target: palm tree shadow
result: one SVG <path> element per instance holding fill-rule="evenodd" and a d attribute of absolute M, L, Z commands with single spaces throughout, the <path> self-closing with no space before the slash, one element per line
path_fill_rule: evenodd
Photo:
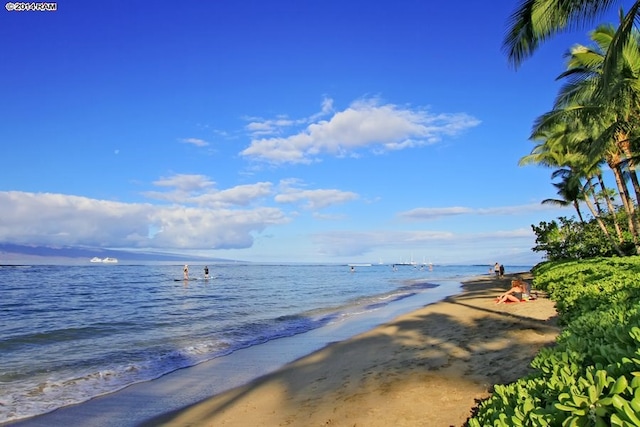
<path fill-rule="evenodd" d="M 459 379 L 485 385 L 489 391 L 495 384 L 511 382 L 529 373 L 533 347 L 539 348 L 553 343 L 558 332 L 555 318 L 541 319 L 510 312 L 488 300 L 484 303 L 478 303 L 478 297 L 487 295 L 487 287 L 483 289 L 471 290 L 432 306 L 426 313 L 405 317 L 390 324 L 346 341 L 334 343 L 311 355 L 300 359 L 272 373 L 213 398 L 199 415 L 203 420 L 219 415 L 256 391 L 275 384 L 284 394 L 285 398 L 274 411 L 298 410 L 302 402 L 317 402 L 324 398 L 357 392 L 362 384 L 373 381 L 381 387 L 398 379 L 423 374 L 427 377 L 460 368 Z M 149 420 L 141 425 L 148 426 L 169 423 L 180 415 L 189 406 Z M 456 315 L 460 310 L 466 311 L 464 316 Z"/>

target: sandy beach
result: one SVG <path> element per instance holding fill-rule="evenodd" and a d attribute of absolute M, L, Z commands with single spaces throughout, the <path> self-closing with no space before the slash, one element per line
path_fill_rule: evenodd
<path fill-rule="evenodd" d="M 391 322 L 342 342 L 334 343 L 321 350 L 287 365 L 275 372 L 252 382 L 177 411 L 165 414 L 148 421 L 148 426 L 351 426 L 462 426 L 470 415 L 478 400 L 488 397 L 493 385 L 511 382 L 527 374 L 530 362 L 541 347 L 552 344 L 558 333 L 554 304 L 541 293 L 536 301 L 495 305 L 494 298 L 508 288 L 513 275 L 506 275 L 501 280 L 492 276 L 480 277 L 465 283 L 463 292 L 400 317 Z M 518 275 L 525 279 L 532 279 L 528 274 Z"/>

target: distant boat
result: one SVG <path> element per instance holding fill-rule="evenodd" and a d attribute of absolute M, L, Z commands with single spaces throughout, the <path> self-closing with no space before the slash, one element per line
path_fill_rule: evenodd
<path fill-rule="evenodd" d="M 90 261 L 92 263 L 112 263 L 110 264 L 118 263 L 118 260 L 115 258 L 106 257 L 106 258 L 93 257 Z"/>
<path fill-rule="evenodd" d="M 408 262 L 406 261 L 394 263 L 393 265 L 398 266 L 412 266 L 416 267 L 419 265 L 414 261 L 412 260 Z"/>

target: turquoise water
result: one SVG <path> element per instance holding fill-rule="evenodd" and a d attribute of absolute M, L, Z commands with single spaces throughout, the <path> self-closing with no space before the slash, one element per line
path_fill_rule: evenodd
<path fill-rule="evenodd" d="M 487 274 L 488 266 L 435 266 L 432 271 L 425 267 L 376 265 L 356 268 L 354 273 L 346 265 L 210 265 L 211 280 L 203 280 L 202 266 L 191 266 L 192 281 L 182 282 L 182 265 L 117 265 L 92 264 L 84 266 L 41 265 L 0 267 L 2 294 L 0 307 L 0 423 L 38 415 L 118 390 L 135 383 L 154 379 L 181 368 L 190 367 L 215 358 L 230 357 L 238 350 L 337 324 L 355 321 L 360 317 L 413 297 L 432 293 L 434 300 L 441 299 L 443 294 L 437 291 L 442 281 L 455 280 Z"/>

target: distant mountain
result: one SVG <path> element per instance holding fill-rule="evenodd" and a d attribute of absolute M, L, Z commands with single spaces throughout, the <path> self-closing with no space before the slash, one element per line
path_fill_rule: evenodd
<path fill-rule="evenodd" d="M 82 260 L 96 257 L 103 258 L 107 257 L 116 258 L 122 261 L 130 262 L 141 261 L 174 261 L 179 262 L 188 261 L 233 262 L 233 260 L 222 259 L 218 258 L 201 257 L 189 255 L 161 253 L 150 251 L 145 252 L 118 250 L 112 250 L 96 248 L 35 246 L 0 243 L 0 265 L 12 260 L 30 258 L 34 257 L 41 260 L 49 258 L 56 259 Z"/>

